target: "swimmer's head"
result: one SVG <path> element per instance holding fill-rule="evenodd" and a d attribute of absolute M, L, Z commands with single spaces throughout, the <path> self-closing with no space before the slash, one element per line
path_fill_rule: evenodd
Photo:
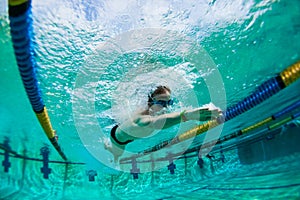
<path fill-rule="evenodd" d="M 154 105 L 160 106 L 161 108 L 166 107 L 170 105 L 173 105 L 173 100 L 171 98 L 171 91 L 169 87 L 165 86 L 158 86 L 153 92 L 149 93 L 148 98 L 148 106 L 150 107 Z"/>

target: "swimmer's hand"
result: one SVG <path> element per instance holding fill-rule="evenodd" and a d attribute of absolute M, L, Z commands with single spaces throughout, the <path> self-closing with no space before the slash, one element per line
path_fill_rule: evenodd
<path fill-rule="evenodd" d="M 209 121 L 207 120 L 210 120 L 215 119 L 221 115 L 222 113 L 221 111 L 217 109 L 201 108 L 197 108 L 195 109 L 186 111 L 184 114 L 185 118 L 188 120 Z"/>

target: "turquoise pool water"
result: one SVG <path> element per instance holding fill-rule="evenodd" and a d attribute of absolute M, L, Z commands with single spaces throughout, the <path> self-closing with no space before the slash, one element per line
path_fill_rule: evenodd
<path fill-rule="evenodd" d="M 249 138 L 235 139 L 229 142 L 240 144 L 224 151 L 225 162 L 221 161 L 220 151 L 211 152 L 215 159 L 204 158 L 204 168 L 199 168 L 196 157 L 177 160 L 175 174 L 170 174 L 167 168 L 168 161 L 154 163 L 159 169 L 139 174 L 139 178 L 134 180 L 130 173 L 119 171 L 110 166 L 111 155 L 103 149 L 103 136 L 107 137 L 113 124 L 135 108 L 145 103 L 145 91 L 159 83 L 168 84 L 172 89 L 176 103 L 173 110 L 206 104 L 212 101 L 217 106 L 225 109 L 248 96 L 255 88 L 293 63 L 299 60 L 300 18 L 300 4 L 297 0 L 269 1 L 124 1 L 47 1 L 40 2 L 34 1 L 32 7 L 34 23 L 36 56 L 38 64 L 38 78 L 51 121 L 59 136 L 59 142 L 70 161 L 86 164 L 68 164 L 50 163 L 51 172 L 48 179 L 44 179 L 41 172 L 42 162 L 19 158 L 10 157 L 11 166 L 6 174 L 3 165 L 0 171 L 0 199 L 7 199 L 269 199 L 300 199 L 300 193 L 300 151 L 297 144 L 299 140 L 299 119 L 295 119 L 292 123 L 275 130 L 276 134 L 274 139 L 259 138 L 254 142 L 250 136 L 265 133 L 257 131 L 250 134 Z M 62 161 L 58 153 L 53 149 L 35 117 L 23 87 L 17 67 L 10 37 L 6 3 L 1 1 L 0 56 L 0 100 L 0 143 L 4 144 L 7 139 L 12 150 L 27 157 L 42 159 L 40 149 L 48 144 L 51 152 L 49 160 Z M 225 123 L 215 137 L 224 136 L 251 125 L 267 117 L 300 100 L 299 91 L 300 82 L 297 81 L 255 108 Z M 129 151 L 140 152 L 193 127 L 194 123 L 173 128 L 149 138 L 141 139 L 128 146 Z M 86 90 L 76 94 L 81 76 L 96 89 L 91 95 Z M 91 121 L 84 105 L 77 103 L 85 100 L 91 100 L 97 121 Z M 170 31 L 169 35 L 148 47 L 154 32 L 165 33 L 166 29 Z M 202 143 L 206 135 L 201 135 L 188 144 L 188 148 L 196 147 Z M 90 169 L 98 172 L 95 181 L 89 181 L 87 173 Z M 108 43 L 110 47 L 116 47 L 118 51 L 104 54 L 103 49 Z M 177 146 L 170 150 L 166 149 L 163 153 L 170 151 L 174 153 L 185 147 Z M 151 168 L 152 162 L 139 165 L 141 169 Z M 91 128 L 95 123 L 103 135 L 100 135 Z M 3 149 L 1 149 L 0 161 L 4 160 Z M 128 38 L 128 33 L 136 33 L 135 37 Z M 190 46 L 175 46 L 179 42 Z M 130 170 L 127 164 L 125 168 Z"/>

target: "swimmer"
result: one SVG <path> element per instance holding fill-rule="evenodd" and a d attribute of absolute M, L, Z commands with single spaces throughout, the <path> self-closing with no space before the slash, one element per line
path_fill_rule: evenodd
<path fill-rule="evenodd" d="M 188 110 L 181 112 L 176 112 L 164 114 L 160 114 L 162 109 L 167 107 L 173 104 L 173 100 L 171 98 L 171 91 L 169 87 L 165 86 L 158 86 L 155 90 L 148 95 L 148 104 L 146 109 L 139 112 L 132 118 L 119 125 L 115 125 L 112 129 L 110 133 L 110 142 L 107 140 L 105 143 L 105 148 L 113 154 L 115 163 L 117 163 L 120 157 L 124 152 L 126 145 L 140 138 L 146 137 L 152 134 L 156 130 L 166 129 L 180 123 L 192 120 L 205 121 L 209 120 L 214 119 L 220 116 L 221 111 L 217 109 L 199 108 Z"/>

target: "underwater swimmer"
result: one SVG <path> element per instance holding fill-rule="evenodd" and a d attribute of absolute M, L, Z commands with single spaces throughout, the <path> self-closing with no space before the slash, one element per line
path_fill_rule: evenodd
<path fill-rule="evenodd" d="M 221 113 L 221 111 L 217 109 L 199 108 L 188 110 L 182 112 L 178 112 L 163 114 L 159 114 L 162 109 L 167 107 L 173 104 L 173 100 L 171 98 L 171 91 L 169 87 L 165 86 L 158 86 L 153 92 L 148 95 L 148 104 L 146 109 L 138 113 L 132 118 L 127 120 L 123 123 L 119 125 L 114 126 L 111 131 L 110 138 L 110 144 L 107 140 L 105 144 L 105 149 L 109 150 L 114 156 L 114 161 L 118 162 L 119 158 L 123 153 L 126 145 L 132 142 L 137 139 L 149 136 L 156 130 L 166 129 L 182 122 L 193 120 L 205 121 L 217 118 Z"/>

